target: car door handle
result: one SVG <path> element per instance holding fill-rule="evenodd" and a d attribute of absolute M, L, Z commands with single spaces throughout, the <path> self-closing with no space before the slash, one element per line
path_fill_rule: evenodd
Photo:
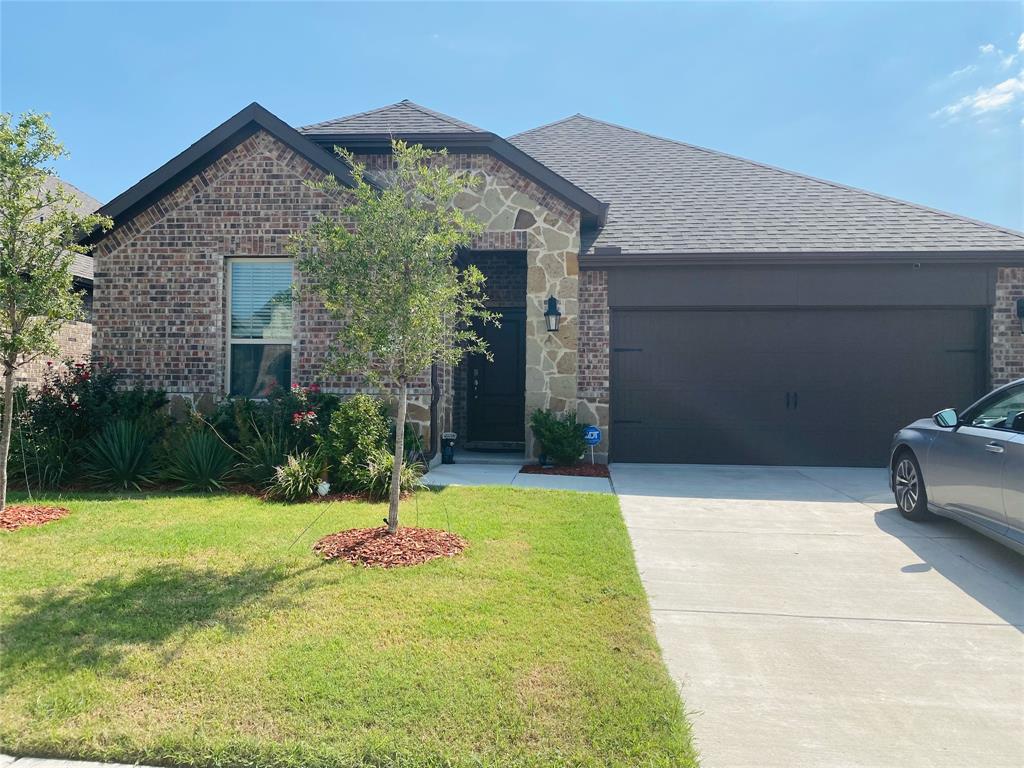
<path fill-rule="evenodd" d="M 986 444 L 985 449 L 989 452 L 993 453 L 1000 454 L 1004 453 L 1004 447 L 998 443 L 994 442 L 989 442 L 991 443 Z"/>

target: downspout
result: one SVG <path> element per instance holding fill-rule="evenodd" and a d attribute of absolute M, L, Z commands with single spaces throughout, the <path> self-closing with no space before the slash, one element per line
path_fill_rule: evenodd
<path fill-rule="evenodd" d="M 431 393 L 429 423 L 430 439 L 430 446 L 425 458 L 428 466 L 437 454 L 439 441 L 438 426 L 438 418 L 437 407 L 441 397 L 441 391 L 438 366 L 435 362 L 431 367 Z"/>

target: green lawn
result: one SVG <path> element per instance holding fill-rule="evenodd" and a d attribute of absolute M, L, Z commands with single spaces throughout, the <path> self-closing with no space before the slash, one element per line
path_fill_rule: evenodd
<path fill-rule="evenodd" d="M 270 504 L 242 496 L 82 496 L 63 501 L 74 513 L 65 520 L 0 536 L 0 752 L 199 766 L 690 766 L 696 763 L 680 700 L 660 658 L 627 535 L 614 497 L 494 487 L 424 492 L 403 504 L 403 523 L 449 528 L 470 540 L 464 556 L 405 569 L 379 570 L 318 561 L 309 548 L 318 537 L 340 529 L 379 524 L 386 506 L 336 502 L 292 548 L 288 546 L 326 506 Z"/>

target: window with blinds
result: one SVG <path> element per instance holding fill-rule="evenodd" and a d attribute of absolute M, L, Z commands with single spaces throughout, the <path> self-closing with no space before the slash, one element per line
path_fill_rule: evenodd
<path fill-rule="evenodd" d="M 228 372 L 229 394 L 251 397 L 265 397 L 276 387 L 290 386 L 292 325 L 292 261 L 284 259 L 231 259 L 228 263 L 229 368 Z"/>

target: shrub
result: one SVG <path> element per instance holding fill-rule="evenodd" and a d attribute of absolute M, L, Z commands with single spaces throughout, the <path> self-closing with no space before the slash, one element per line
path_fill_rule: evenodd
<path fill-rule="evenodd" d="M 576 413 L 570 413 L 560 417 L 550 411 L 537 409 L 531 414 L 530 424 L 534 435 L 541 445 L 542 455 L 557 465 L 573 465 L 585 452 L 586 444 L 583 435 L 584 427 L 577 422 Z"/>
<path fill-rule="evenodd" d="M 267 492 L 268 498 L 289 502 L 303 501 L 312 497 L 320 482 L 325 469 L 325 462 L 319 451 L 303 452 L 296 455 L 289 455 L 284 464 L 276 468 L 274 478 Z"/>
<path fill-rule="evenodd" d="M 327 430 L 320 442 L 332 472 L 332 481 L 341 488 L 349 490 L 366 490 L 369 480 L 367 473 L 367 464 L 372 454 L 379 450 L 386 450 L 390 441 L 391 424 L 385 404 L 379 399 L 365 394 L 357 394 L 345 400 L 332 415 Z"/>
<path fill-rule="evenodd" d="M 208 429 L 190 432 L 172 448 L 168 459 L 169 465 L 166 471 L 166 479 L 179 483 L 182 489 L 205 491 L 220 490 L 224 488 L 223 481 L 235 466 L 236 455 L 218 436 Z"/>
<path fill-rule="evenodd" d="M 63 484 L 65 477 L 71 473 L 73 460 L 71 454 L 70 435 L 62 434 L 61 430 L 35 430 L 30 409 L 29 389 L 23 386 L 16 389 L 14 397 L 14 413 L 8 471 L 12 482 L 31 489 L 44 490 L 55 490 Z"/>
<path fill-rule="evenodd" d="M 137 422 L 118 420 L 108 425 L 88 443 L 86 463 L 87 477 L 96 485 L 102 488 L 141 490 L 140 485 L 149 482 L 148 475 L 152 459 L 151 438 Z"/>
<path fill-rule="evenodd" d="M 270 445 L 283 445 L 282 457 L 275 463 L 280 464 L 284 455 L 314 450 L 326 432 L 332 416 L 339 404 L 339 399 L 333 395 L 322 393 L 317 385 L 307 387 L 277 388 L 271 392 L 265 400 L 253 400 L 242 397 L 235 397 L 220 402 L 208 422 L 224 440 L 245 454 L 255 446 L 260 453 Z"/>
<path fill-rule="evenodd" d="M 49 365 L 39 390 L 31 395 L 25 390 L 20 391 L 16 400 L 16 422 L 8 467 L 16 481 L 39 489 L 53 489 L 75 479 L 89 464 L 94 440 L 108 425 L 120 420 L 134 423 L 149 437 L 155 441 L 171 422 L 166 410 L 167 399 L 162 391 L 139 388 L 124 390 L 119 388 L 120 376 L 114 369 L 95 362 L 75 362 L 69 359 L 61 365 Z"/>
<path fill-rule="evenodd" d="M 394 465 L 394 456 L 392 451 L 386 448 L 378 448 L 369 454 L 364 466 L 363 479 L 363 486 L 358 489 L 365 491 L 372 499 L 382 499 L 388 497 L 391 487 L 391 478 Z M 410 492 L 424 486 L 421 480 L 424 473 L 424 466 L 418 462 L 403 462 L 400 477 L 400 492 Z"/>

